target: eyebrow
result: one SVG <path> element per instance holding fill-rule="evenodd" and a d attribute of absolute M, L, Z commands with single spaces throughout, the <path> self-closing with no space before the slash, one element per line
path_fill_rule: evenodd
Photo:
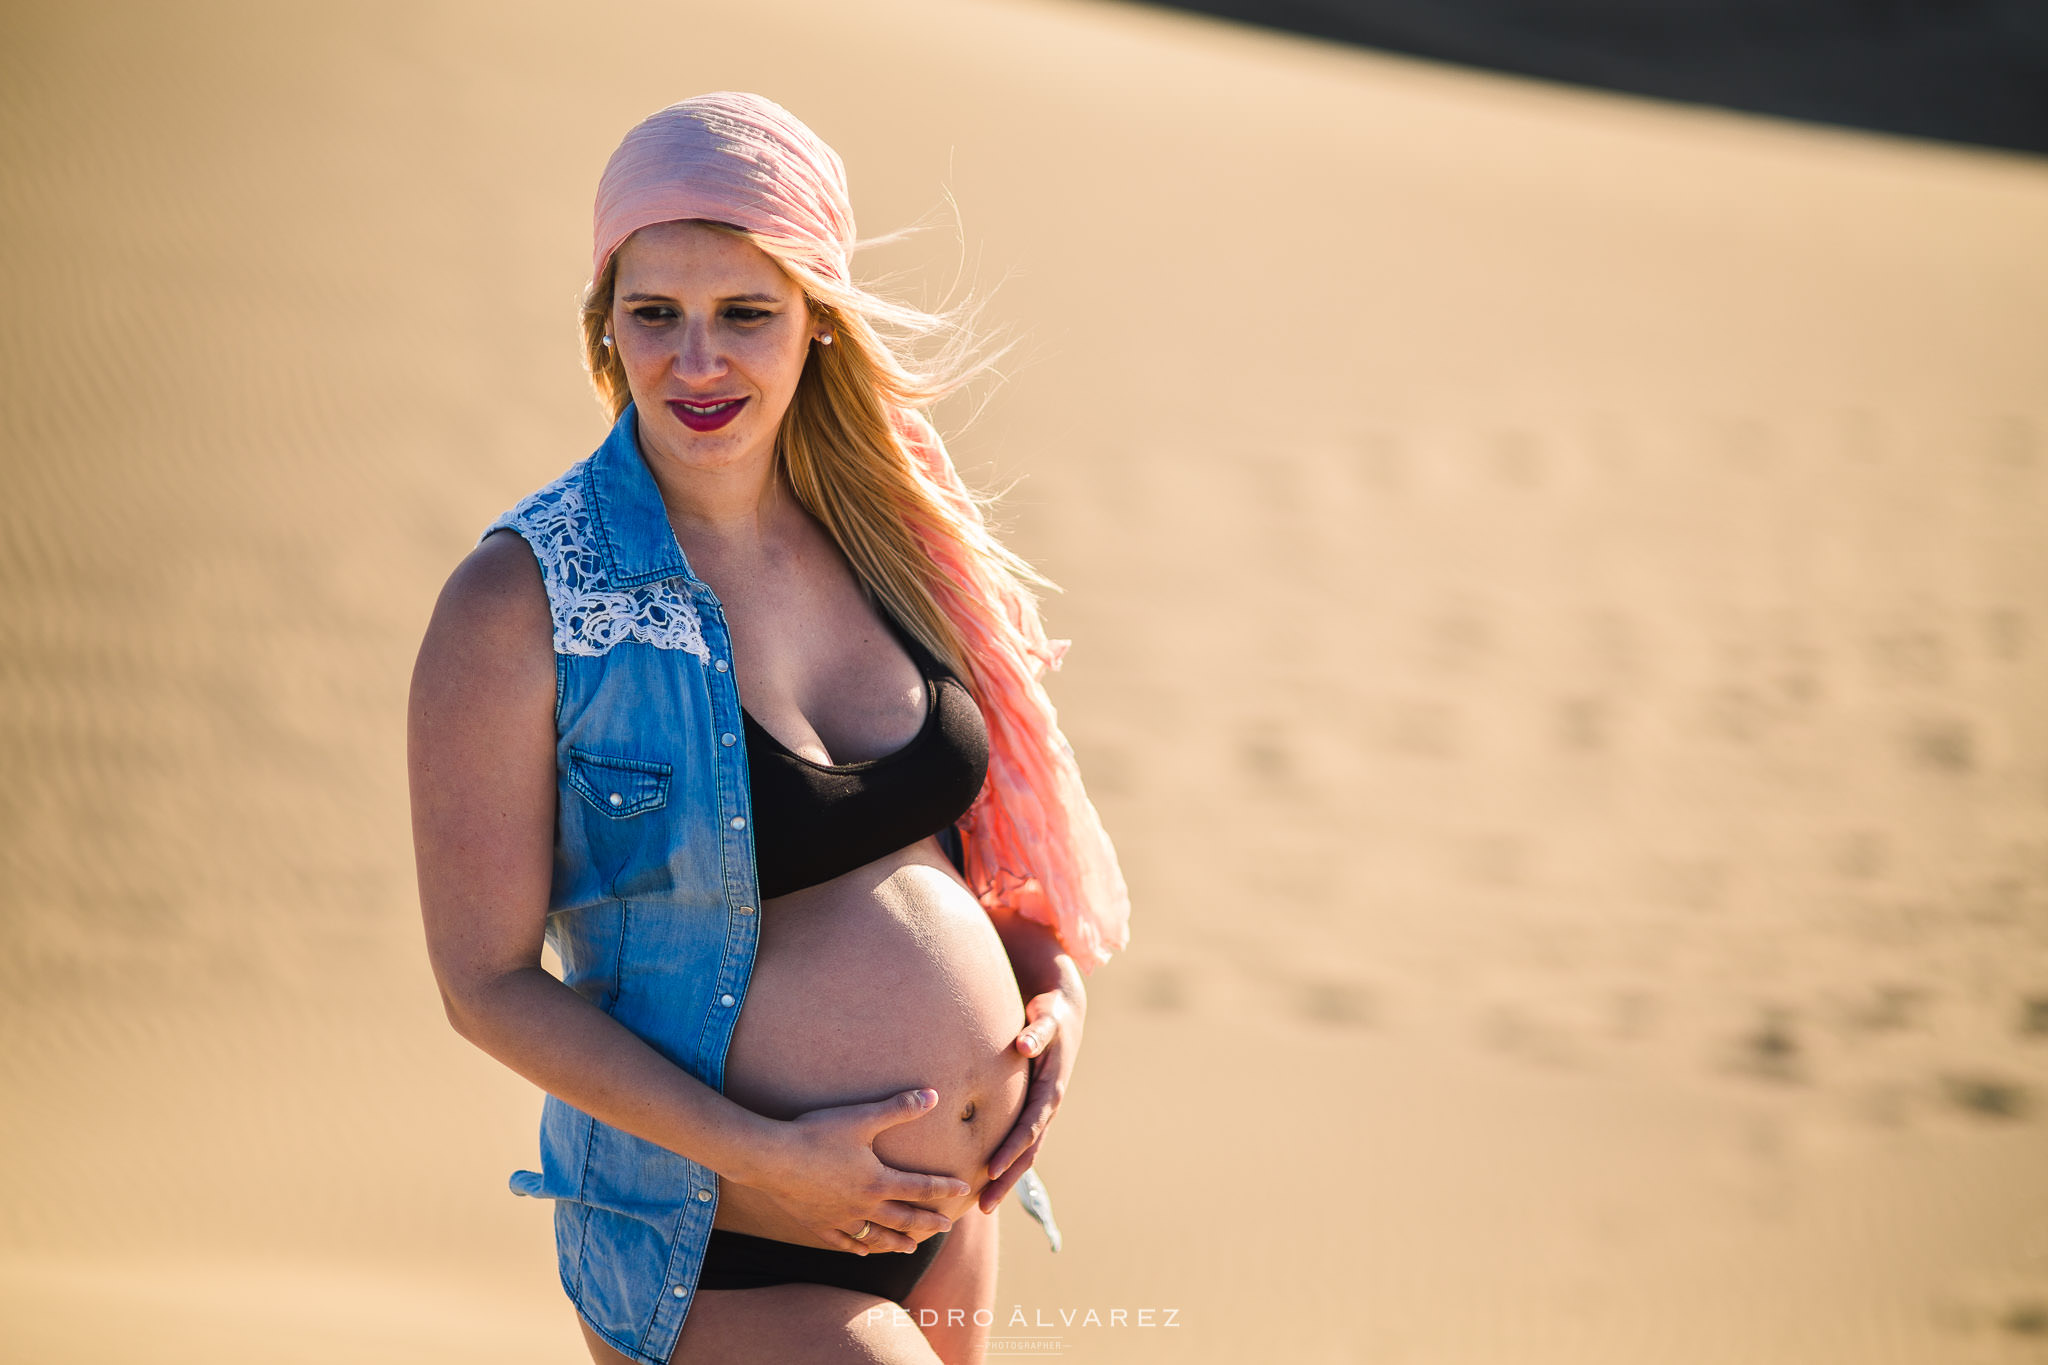
<path fill-rule="evenodd" d="M 771 295 L 757 294 L 745 294 L 726 297 L 718 301 L 725 303 L 744 303 L 779 304 L 783 301 Z M 668 296 L 639 293 L 623 295 L 621 300 L 626 303 L 651 302 L 675 302 Z"/>

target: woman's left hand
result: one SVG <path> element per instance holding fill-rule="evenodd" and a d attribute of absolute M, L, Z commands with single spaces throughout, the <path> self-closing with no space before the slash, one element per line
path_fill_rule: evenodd
<path fill-rule="evenodd" d="M 979 1206 L 984 1213 L 992 1211 L 1034 1163 L 1045 1131 L 1063 1099 L 1078 1054 L 1085 1011 L 1085 994 L 1076 977 L 1025 1002 L 1026 1024 L 1012 1044 L 1031 1060 L 1031 1083 L 1017 1121 L 989 1161 L 990 1180 L 979 1196 Z"/>

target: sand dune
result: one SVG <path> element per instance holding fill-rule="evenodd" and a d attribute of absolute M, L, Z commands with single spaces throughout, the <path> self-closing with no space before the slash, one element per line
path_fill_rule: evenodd
<path fill-rule="evenodd" d="M 2048 1311 L 2048 254 L 2044 164 L 1546 88 L 1118 7 L 1055 3 L 500 6 L 17 5 L 0 17 L 0 216 L 8 260 L 0 516 L 1 1151 L 16 1179 L 0 1210 L 0 1360 L 577 1361 L 581 1347 L 554 1278 L 546 1208 L 507 1195 L 504 1173 L 531 1161 L 538 1095 L 446 1029 L 420 946 L 405 802 L 401 711 L 413 650 L 440 582 L 490 517 L 595 445 L 604 425 L 577 372 L 573 319 L 594 177 L 618 135 L 647 110 L 701 89 L 756 88 L 797 110 L 846 155 L 865 231 L 882 233 L 956 198 L 964 223 L 862 259 L 934 295 L 960 272 L 1026 342 L 1007 386 L 941 414 L 963 464 L 1009 496 L 1014 541 L 1067 587 L 1052 624 L 1078 641 L 1055 694 L 1132 880 L 1134 947 L 1095 979 L 1086 1059 L 1043 1162 L 1069 1243 L 1056 1259 L 1011 1220 L 1001 1296 L 1014 1349 L 1084 1360 L 1926 1362 L 2039 1360 Z M 1139 1307 L 1175 1310 L 1173 1328 L 1089 1324 Z"/>

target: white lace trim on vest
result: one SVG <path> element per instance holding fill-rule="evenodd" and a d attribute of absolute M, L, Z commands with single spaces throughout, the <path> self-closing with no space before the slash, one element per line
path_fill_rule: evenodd
<path fill-rule="evenodd" d="M 554 650 L 561 655 L 601 656 L 620 643 L 636 640 L 660 649 L 680 650 L 710 661 L 699 617 L 692 603 L 667 579 L 625 589 L 608 586 L 594 520 L 584 503 L 581 468 L 522 500 L 496 524 L 519 530 L 531 546 L 542 569 L 554 624 Z"/>

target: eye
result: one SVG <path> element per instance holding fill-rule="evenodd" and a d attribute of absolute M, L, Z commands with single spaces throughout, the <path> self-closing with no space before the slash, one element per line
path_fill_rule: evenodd
<path fill-rule="evenodd" d="M 647 323 L 657 323 L 672 320 L 675 316 L 675 310 L 661 305 L 646 304 L 635 307 L 630 311 L 633 317 Z"/>
<path fill-rule="evenodd" d="M 734 307 L 727 310 L 727 317 L 740 322 L 758 322 L 773 315 L 769 311 L 756 308 L 742 307 Z"/>

